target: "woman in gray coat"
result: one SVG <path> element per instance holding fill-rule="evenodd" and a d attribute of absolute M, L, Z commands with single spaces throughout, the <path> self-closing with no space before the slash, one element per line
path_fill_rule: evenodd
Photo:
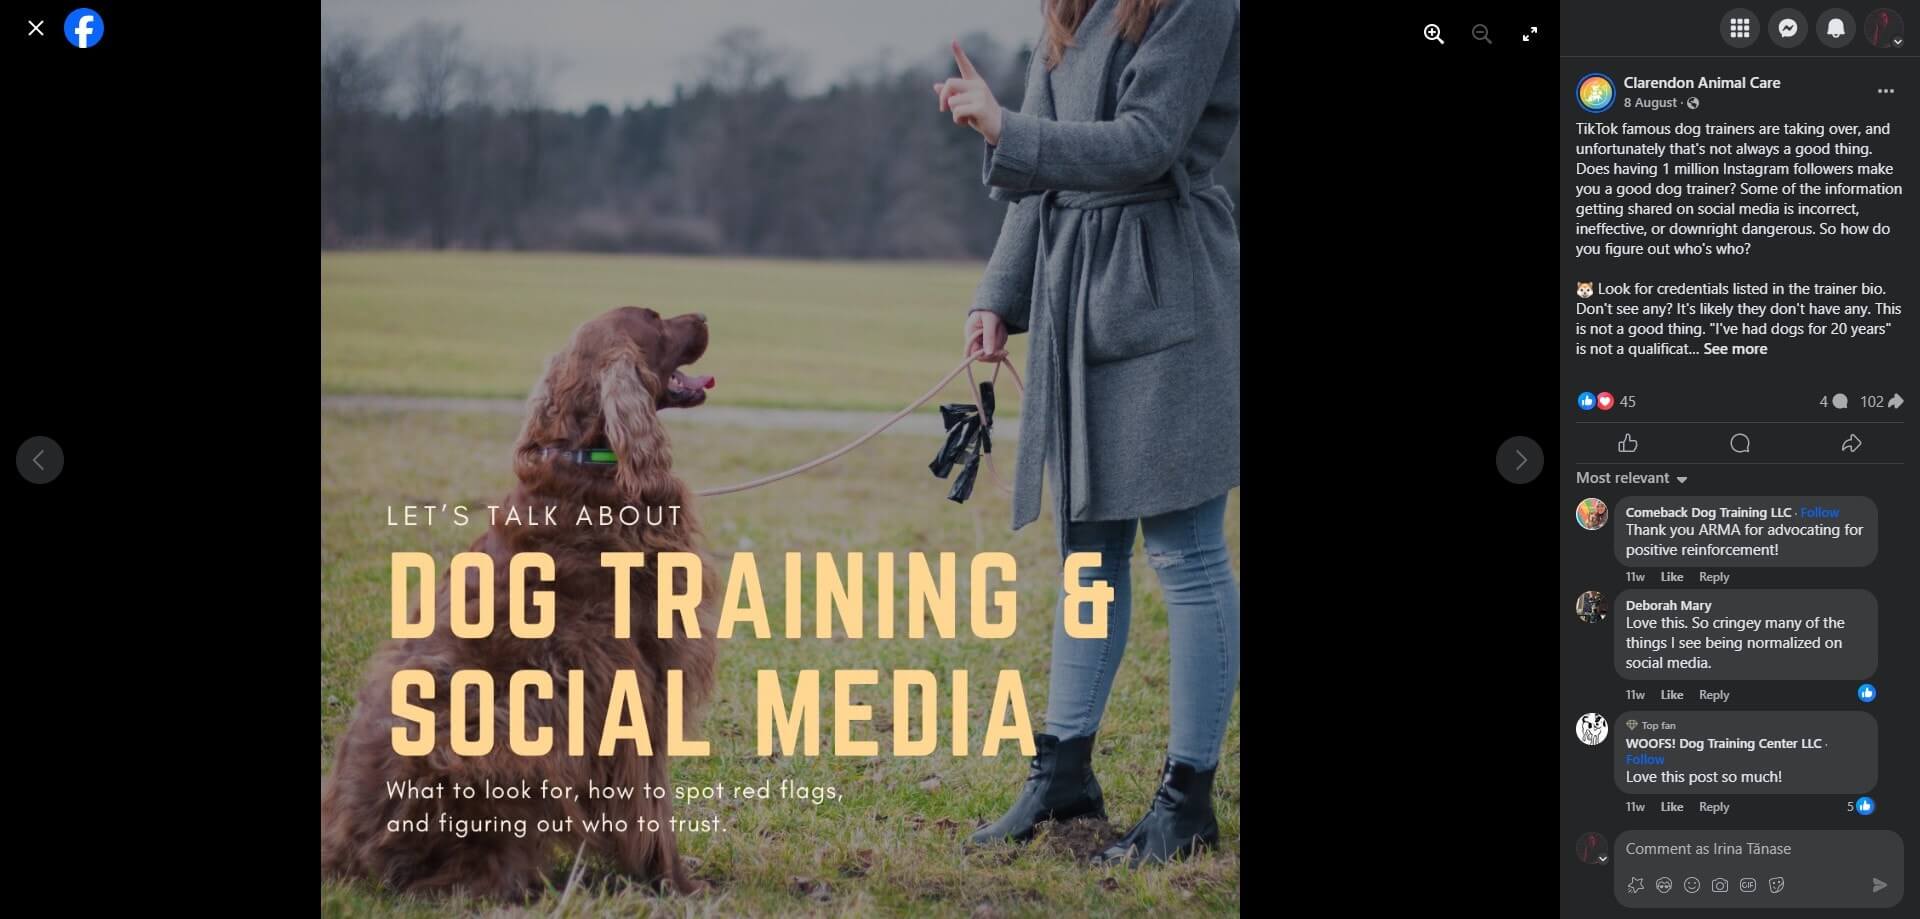
<path fill-rule="evenodd" d="M 1210 791 L 1238 674 L 1239 602 L 1222 530 L 1227 494 L 1239 484 L 1239 248 L 1230 197 L 1211 174 L 1239 123 L 1239 13 L 1237 0 L 1044 0 L 1047 34 L 1034 55 L 1019 112 L 1003 110 L 956 43 L 960 77 L 936 85 L 940 108 L 986 137 L 983 182 L 1010 208 L 966 322 L 966 348 L 983 360 L 1002 360 L 1008 332 L 1032 335 L 1015 481 L 1013 526 L 1018 529 L 1039 516 L 1043 477 L 1050 479 L 1062 553 L 1099 552 L 1100 565 L 1082 570 L 1082 584 L 1104 581 L 1114 590 L 1105 639 L 1073 639 L 1056 615 L 1047 718 L 1025 786 L 1010 810 L 971 841 L 1029 840 L 1039 822 L 1106 813 L 1091 766 L 1094 739 L 1125 645 L 1129 623 L 1131 554 L 1138 528 L 1165 595 L 1172 650 L 1170 736 L 1160 787 L 1146 813 L 1100 862 L 1160 861 L 1218 842 Z"/>

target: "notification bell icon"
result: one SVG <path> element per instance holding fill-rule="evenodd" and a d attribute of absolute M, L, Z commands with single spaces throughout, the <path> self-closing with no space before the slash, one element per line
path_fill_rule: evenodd
<path fill-rule="evenodd" d="M 1828 37 L 1833 38 L 1841 38 L 1845 36 L 1846 32 L 1846 27 L 1842 19 L 1835 17 L 1828 22 L 1827 33 Z"/>

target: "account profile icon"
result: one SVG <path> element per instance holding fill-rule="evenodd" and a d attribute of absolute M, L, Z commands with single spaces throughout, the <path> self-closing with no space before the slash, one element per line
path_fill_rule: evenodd
<path fill-rule="evenodd" d="M 1612 80 L 1604 74 L 1591 73 L 1579 78 L 1576 89 L 1576 99 L 1581 108 L 1590 113 L 1599 113 L 1607 111 L 1613 104 L 1615 99 L 1615 88 Z"/>

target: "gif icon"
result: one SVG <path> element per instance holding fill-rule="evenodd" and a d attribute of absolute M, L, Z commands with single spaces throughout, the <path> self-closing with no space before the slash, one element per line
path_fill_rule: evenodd
<path fill-rule="evenodd" d="M 64 35 L 67 41 L 76 48 L 89 49 L 98 46 L 104 35 L 104 23 L 100 15 L 92 9 L 80 8 L 72 11 L 67 17 L 64 24 Z"/>

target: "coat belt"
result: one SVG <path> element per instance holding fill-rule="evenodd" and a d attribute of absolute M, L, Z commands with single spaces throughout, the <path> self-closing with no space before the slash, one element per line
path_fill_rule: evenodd
<path fill-rule="evenodd" d="M 1087 444 L 1085 411 L 1072 411 L 1075 401 L 1067 390 L 1073 376 L 1084 382 L 1084 372 L 1069 375 L 1068 367 L 1084 367 L 1084 344 L 1095 253 L 1093 245 L 1083 242 L 1075 247 L 1070 305 L 1055 303 L 1054 281 L 1048 267 L 1055 208 L 1076 211 L 1084 234 L 1097 228 L 1098 209 L 1171 199 L 1188 208 L 1192 194 L 1215 186 L 1211 172 L 1197 178 L 1176 167 L 1165 180 L 1122 191 L 1048 191 L 1041 195 L 1035 284 L 1040 288 L 1038 322 L 1045 323 L 1030 359 L 1027 418 L 1023 418 L 1022 445 L 1015 478 L 1014 525 L 1016 529 L 1037 518 L 1046 461 L 1051 455 L 1059 472 L 1060 485 L 1056 499 L 1057 526 L 1064 554 L 1068 523 L 1088 508 L 1088 457 L 1071 453 L 1071 443 Z"/>

